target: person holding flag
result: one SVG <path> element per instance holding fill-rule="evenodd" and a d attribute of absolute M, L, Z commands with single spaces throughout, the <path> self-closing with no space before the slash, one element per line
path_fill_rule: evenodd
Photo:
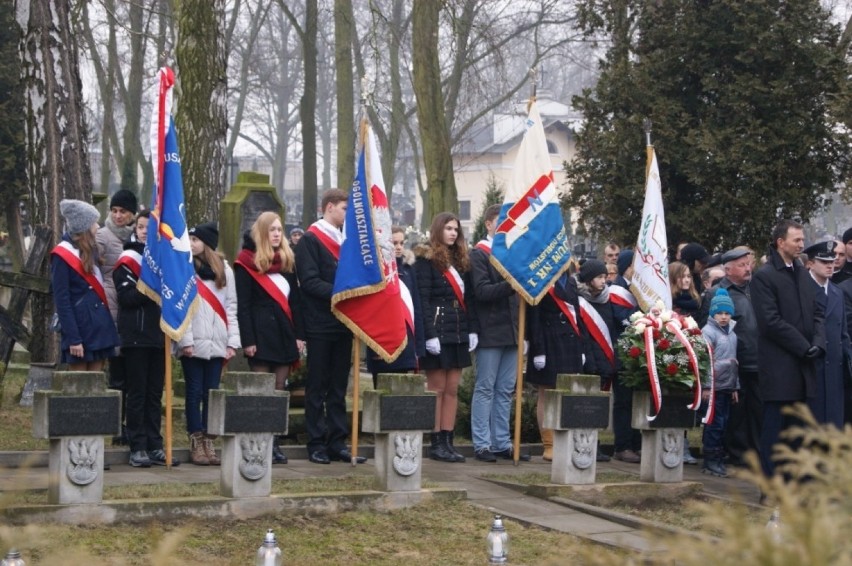
<path fill-rule="evenodd" d="M 285 390 L 290 367 L 298 361 L 304 345 L 297 337 L 300 333 L 297 329 L 299 302 L 299 289 L 295 273 L 295 257 L 284 235 L 283 223 L 276 212 L 267 211 L 260 214 L 248 234 L 244 235 L 244 243 L 235 263 L 235 276 L 240 339 L 251 370 L 255 372 L 274 373 L 276 390 Z M 287 458 L 280 449 L 276 438 L 272 450 L 273 463 L 287 464 Z"/>
<path fill-rule="evenodd" d="M 353 337 L 351 331 L 332 313 L 331 302 L 344 235 L 341 230 L 344 224 L 348 203 L 347 194 L 339 189 L 330 189 L 324 193 L 321 203 L 322 217 L 308 228 L 296 247 L 295 253 L 296 269 L 300 288 L 305 326 L 303 332 L 308 350 L 305 407 L 305 415 L 308 437 L 307 450 L 310 461 L 317 464 L 329 464 L 332 459 L 348 462 L 353 458 L 346 444 L 349 432 L 345 399 L 351 367 Z M 359 456 L 357 461 L 362 464 L 367 459 Z"/>
<path fill-rule="evenodd" d="M 426 355 L 420 366 L 426 371 L 427 390 L 436 392 L 436 419 L 431 438 L 430 458 L 447 462 L 464 462 L 465 458 L 453 447 L 453 435 L 458 404 L 457 396 L 462 370 L 471 365 L 471 353 L 478 344 L 477 323 L 472 308 L 466 303 L 471 289 L 469 260 L 467 246 L 458 217 L 449 211 L 436 214 L 431 225 L 429 246 L 415 264 L 424 318 Z"/>

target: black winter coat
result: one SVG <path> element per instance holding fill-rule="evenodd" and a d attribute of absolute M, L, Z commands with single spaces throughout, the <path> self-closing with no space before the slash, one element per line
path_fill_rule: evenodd
<path fill-rule="evenodd" d="M 303 321 L 304 337 L 332 339 L 352 333 L 331 312 L 331 299 L 338 261 L 326 248 L 313 233 L 307 230 L 295 248 L 296 269 L 301 295 L 301 314 Z"/>
<path fill-rule="evenodd" d="M 479 327 L 478 340 L 478 348 L 491 348 L 517 346 L 518 340 L 518 323 L 519 311 L 518 294 L 489 261 L 489 253 L 474 247 L 470 253 L 471 277 L 473 301 L 468 301 L 475 312 Z"/>
<path fill-rule="evenodd" d="M 805 354 L 814 345 L 825 351 L 825 338 L 823 324 L 823 311 L 816 301 L 816 288 L 808 272 L 798 261 L 794 262 L 792 273 L 787 269 L 782 258 L 774 248 L 770 248 L 767 262 L 754 274 L 751 285 L 751 296 L 758 327 L 758 361 L 759 381 L 762 401 L 785 402 L 802 401 L 816 394 L 816 360 L 805 359 Z"/>
<path fill-rule="evenodd" d="M 292 322 L 279 305 L 255 280 L 245 267 L 237 263 L 234 268 L 238 307 L 237 314 L 240 330 L 240 338 L 243 348 L 254 345 L 258 348 L 253 359 L 275 365 L 285 365 L 293 363 L 300 358 L 296 342 L 298 334 L 296 323 L 299 319 L 300 295 L 295 273 L 282 273 L 290 287 L 288 300 L 293 318 Z M 243 250 L 254 251 L 255 246 L 250 237 L 245 236 Z"/>
<path fill-rule="evenodd" d="M 137 276 L 125 265 L 120 265 L 113 270 L 112 276 L 115 287 L 118 306 L 118 320 L 117 324 L 122 348 L 140 347 L 164 349 L 165 345 L 165 336 L 160 328 L 161 310 L 158 304 L 147 296 L 137 290 Z M 140 254 L 143 253 L 145 245 L 135 241 L 130 241 L 124 244 L 124 250 L 133 250 Z"/>
<path fill-rule="evenodd" d="M 437 337 L 442 344 L 469 344 L 469 333 L 478 331 L 474 311 L 459 304 L 453 289 L 443 273 L 436 268 L 428 257 L 418 257 L 415 264 L 424 322 L 425 340 Z M 471 284 L 469 271 L 461 274 L 464 283 L 465 305 L 472 301 L 470 294 Z"/>

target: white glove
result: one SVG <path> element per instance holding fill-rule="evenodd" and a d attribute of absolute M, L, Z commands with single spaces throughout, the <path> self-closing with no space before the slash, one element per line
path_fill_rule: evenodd
<path fill-rule="evenodd" d="M 529 348 L 529 342 L 528 340 L 524 340 L 523 345 L 523 355 L 526 356 L 528 352 Z"/>
<path fill-rule="evenodd" d="M 426 340 L 425 346 L 428 353 L 436 356 L 440 354 L 441 350 L 440 342 L 437 337 Z"/>
<path fill-rule="evenodd" d="M 471 352 L 477 347 L 478 343 L 478 334 L 476 333 L 469 333 L 469 351 Z"/>
<path fill-rule="evenodd" d="M 536 370 L 540 370 L 544 368 L 546 364 L 546 355 L 538 355 L 533 358 L 533 364 Z"/>

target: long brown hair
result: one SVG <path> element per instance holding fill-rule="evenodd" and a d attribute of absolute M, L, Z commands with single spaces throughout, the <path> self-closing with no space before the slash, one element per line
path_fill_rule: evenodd
<path fill-rule="evenodd" d="M 226 286 L 227 282 L 225 271 L 224 256 L 219 252 L 209 247 L 202 240 L 203 250 L 200 256 L 194 256 L 193 261 L 196 271 L 204 264 L 208 265 L 213 272 L 215 284 L 218 289 L 222 289 Z"/>
<path fill-rule="evenodd" d="M 286 238 L 283 234 L 283 223 L 276 212 L 267 211 L 260 214 L 251 229 L 251 236 L 255 243 L 256 247 L 254 262 L 258 270 L 262 273 L 267 272 L 273 263 L 273 258 L 276 252 L 272 247 L 269 240 L 269 227 L 277 220 L 282 224 L 282 240 L 277 253 L 281 261 L 281 273 L 292 272 L 295 264 L 294 255 Z"/>
<path fill-rule="evenodd" d="M 694 279 L 690 271 L 689 266 L 681 262 L 673 262 L 669 264 L 669 276 L 672 295 L 673 297 L 678 295 L 682 290 L 680 287 L 680 281 L 684 275 L 689 274 L 690 276 L 690 286 L 688 290 L 691 297 L 696 301 L 700 300 L 700 296 L 694 285 Z"/>
<path fill-rule="evenodd" d="M 85 273 L 93 273 L 93 268 L 97 260 L 97 248 L 96 241 L 90 230 L 87 229 L 83 232 L 72 234 L 71 239 L 73 244 L 80 251 L 80 257 Z"/>
<path fill-rule="evenodd" d="M 445 271 L 452 265 L 461 273 L 468 271 L 469 263 L 467 245 L 459 218 L 451 212 L 441 212 L 434 217 L 430 230 L 431 262 L 441 272 Z M 444 228 L 450 221 L 456 221 L 458 228 L 458 237 L 452 246 L 447 246 L 443 241 L 443 234 Z"/>

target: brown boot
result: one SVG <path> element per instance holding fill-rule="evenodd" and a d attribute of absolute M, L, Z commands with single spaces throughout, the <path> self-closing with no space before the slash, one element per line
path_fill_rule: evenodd
<path fill-rule="evenodd" d="M 220 460 L 216 453 L 215 447 L 213 441 L 218 437 L 215 435 L 205 434 L 203 443 L 204 447 L 204 451 L 208 460 L 210 465 L 216 466 L 221 464 Z"/>
<path fill-rule="evenodd" d="M 542 456 L 544 461 L 551 462 L 553 458 L 553 429 L 540 429 L 541 438 L 544 450 Z"/>
<path fill-rule="evenodd" d="M 205 439 L 204 435 L 201 431 L 190 434 L 190 460 L 193 465 L 206 466 L 210 465 L 210 462 L 207 456 L 204 445 Z"/>

